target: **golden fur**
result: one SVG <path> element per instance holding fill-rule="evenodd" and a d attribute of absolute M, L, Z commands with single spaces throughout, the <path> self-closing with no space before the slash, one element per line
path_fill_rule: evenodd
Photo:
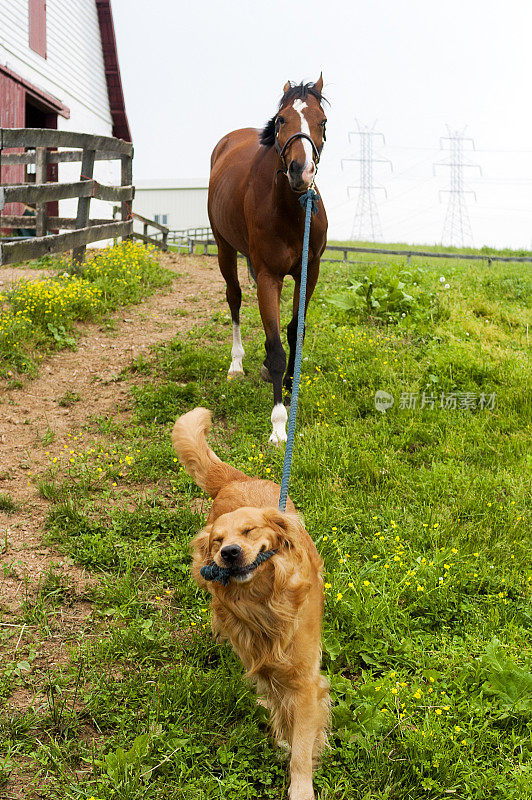
<path fill-rule="evenodd" d="M 199 586 L 212 594 L 212 628 L 215 635 L 230 642 L 271 713 L 271 722 L 275 738 L 288 741 L 291 747 L 289 800 L 311 800 L 315 797 L 312 785 L 313 766 L 325 743 L 330 710 L 327 681 L 320 673 L 323 596 L 322 561 L 291 500 L 287 502 L 288 514 L 278 511 L 280 487 L 271 481 L 250 477 L 220 460 L 208 446 L 205 438 L 211 426 L 211 414 L 206 408 L 197 408 L 177 419 L 171 438 L 181 462 L 200 487 L 209 493 L 214 501 L 205 527 L 192 542 L 192 575 Z M 274 556 L 240 579 L 232 578 L 226 586 L 214 581 L 205 581 L 199 570 L 213 560 L 219 567 L 227 567 L 220 550 L 237 545 L 243 570 L 264 550 L 277 550 Z"/>

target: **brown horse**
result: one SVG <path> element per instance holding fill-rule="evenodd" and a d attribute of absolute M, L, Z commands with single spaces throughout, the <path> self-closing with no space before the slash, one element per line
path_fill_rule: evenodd
<path fill-rule="evenodd" d="M 244 353 L 240 332 L 241 291 L 237 270 L 237 251 L 248 257 L 256 278 L 259 307 L 266 336 L 266 355 L 260 377 L 273 383 L 272 443 L 285 442 L 287 413 L 282 401 L 283 376 L 286 366 L 286 356 L 280 338 L 280 298 L 284 277 L 291 275 L 295 282 L 292 317 L 287 329 L 287 337 L 290 350 L 284 383 L 287 392 L 291 390 L 294 366 L 305 211 L 299 201 L 302 194 L 313 185 L 319 159 L 325 138 L 326 117 L 321 106 L 323 82 L 322 75 L 316 83 L 294 85 L 287 81 L 277 112 L 262 130 L 247 128 L 228 133 L 216 146 L 212 155 L 208 202 L 208 213 L 218 249 L 219 266 L 227 285 L 226 296 L 230 308 L 233 326 L 232 361 L 227 378 L 243 375 L 242 360 Z M 320 258 L 326 246 L 327 218 L 322 201 L 318 196 L 318 210 L 311 222 L 305 313 L 318 278 Z"/>

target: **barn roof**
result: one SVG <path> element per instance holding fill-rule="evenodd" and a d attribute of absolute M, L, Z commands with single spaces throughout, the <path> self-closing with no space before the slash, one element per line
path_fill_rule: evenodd
<path fill-rule="evenodd" d="M 113 126 L 113 136 L 132 142 L 132 139 L 127 118 L 119 66 L 115 34 L 111 6 L 111 0 L 96 0 L 96 5 L 98 16 L 108 94 Z"/>

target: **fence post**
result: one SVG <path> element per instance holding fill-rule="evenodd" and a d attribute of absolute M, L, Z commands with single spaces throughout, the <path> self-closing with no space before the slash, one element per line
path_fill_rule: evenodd
<path fill-rule="evenodd" d="M 167 238 L 168 236 L 168 229 L 165 229 L 167 230 L 163 232 L 162 239 L 162 248 L 163 252 L 167 252 L 168 250 Z"/>
<path fill-rule="evenodd" d="M 2 135 L 0 130 L 0 195 L 2 190 Z M 0 206 L 0 238 L 2 234 L 2 218 L 3 208 L 4 207 Z M 0 263 L 1 265 L 1 258 Z"/>
<path fill-rule="evenodd" d="M 127 186 L 132 185 L 133 173 L 132 175 L 133 152 L 132 155 L 121 156 L 121 186 Z M 131 218 L 133 200 L 131 200 L 131 205 L 129 205 L 127 201 L 122 201 L 121 206 L 121 217 L 122 221 L 126 221 Z M 122 238 L 122 241 L 133 238 L 129 235 Z"/>
<path fill-rule="evenodd" d="M 188 240 L 188 248 L 189 254 L 193 254 L 194 250 L 194 242 L 193 238 L 189 237 Z"/>
<path fill-rule="evenodd" d="M 35 177 L 35 182 L 38 184 L 46 183 L 47 175 L 47 151 L 45 147 L 37 147 L 35 157 L 36 170 Z M 35 236 L 40 237 L 45 236 L 47 231 L 47 208 L 46 203 L 42 202 L 36 204 L 36 231 Z"/>
<path fill-rule="evenodd" d="M 93 175 L 96 150 L 84 148 L 81 165 L 81 180 L 93 180 Z M 76 229 L 83 228 L 88 226 L 91 197 L 79 197 L 76 221 Z M 85 259 L 86 245 L 83 245 L 73 250 L 73 260 L 72 271 L 79 274 L 81 264 Z"/>

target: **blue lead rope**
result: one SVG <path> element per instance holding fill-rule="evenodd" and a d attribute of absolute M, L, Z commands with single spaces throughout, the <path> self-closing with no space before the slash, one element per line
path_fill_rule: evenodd
<path fill-rule="evenodd" d="M 288 425 L 287 441 L 284 459 L 279 506 L 281 512 L 285 511 L 288 494 L 288 489 L 292 460 L 295 432 L 299 391 L 305 318 L 305 307 L 307 276 L 311 215 L 317 212 L 318 196 L 314 189 L 310 188 L 298 200 L 306 210 L 303 245 L 297 331 L 296 350 L 290 411 Z"/>

